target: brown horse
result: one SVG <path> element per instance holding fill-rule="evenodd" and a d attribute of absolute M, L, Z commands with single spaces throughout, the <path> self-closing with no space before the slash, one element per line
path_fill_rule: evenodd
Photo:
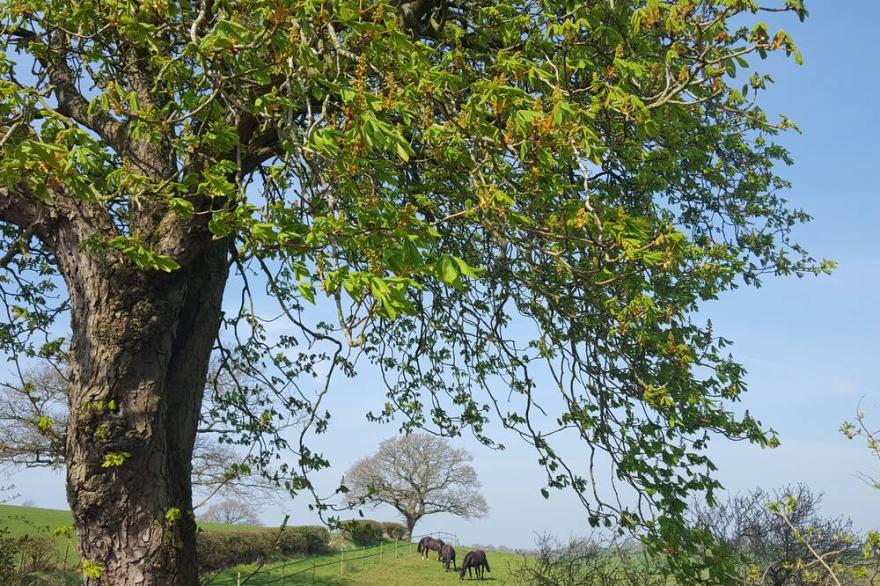
<path fill-rule="evenodd" d="M 483 570 L 491 572 L 484 550 L 475 550 L 467 553 L 464 559 L 460 573 L 460 579 L 464 579 L 466 569 L 470 579 L 471 575 L 471 569 L 473 568 L 478 579 L 483 579 Z"/>
<path fill-rule="evenodd" d="M 429 550 L 433 550 L 438 552 L 438 560 L 442 559 L 440 553 L 442 548 L 445 544 L 442 540 L 433 538 L 427 535 L 420 540 L 417 547 L 417 551 L 422 555 L 423 559 L 427 559 Z"/>
<path fill-rule="evenodd" d="M 440 551 L 440 556 L 444 564 L 445 570 L 448 574 L 451 561 L 453 569 L 457 571 L 455 560 L 456 556 L 455 550 L 452 545 L 448 544 L 444 544 Z"/>

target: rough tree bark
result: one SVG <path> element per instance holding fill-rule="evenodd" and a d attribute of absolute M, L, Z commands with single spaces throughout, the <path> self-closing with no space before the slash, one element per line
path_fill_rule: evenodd
<path fill-rule="evenodd" d="M 100 576 L 94 583 L 120 585 L 189 585 L 198 583 L 194 520 L 191 497 L 191 459 L 209 356 L 219 325 L 222 295 L 228 271 L 225 240 L 211 243 L 187 266 L 169 274 L 147 273 L 107 257 L 76 253 L 64 246 L 58 260 L 70 292 L 72 312 L 72 379 L 67 454 L 67 492 L 79 536 L 80 552 L 83 561 L 100 560 Z"/>
<path fill-rule="evenodd" d="M 191 224 L 175 237 L 178 255 L 188 261 L 174 272 L 143 271 L 118 254 L 88 252 L 87 238 L 113 230 L 108 216 L 86 203 L 59 197 L 50 206 L 23 193 L 13 195 L 0 189 L 0 219 L 33 229 L 53 255 L 68 288 L 71 310 L 71 383 L 66 453 L 68 498 L 79 539 L 79 548 L 89 584 L 123 586 L 196 585 L 198 576 L 191 488 L 192 454 L 209 358 L 220 324 L 222 296 L 228 275 L 228 240 L 213 240 L 205 228 Z"/>
<path fill-rule="evenodd" d="M 101 271 L 100 261 L 63 267 L 71 294 L 73 327 L 67 489 L 79 537 L 82 560 L 102 560 L 101 584 L 196 584 L 197 570 L 190 484 L 192 448 L 210 351 L 219 325 L 220 307 L 227 270 L 224 243 L 214 243 L 188 268 L 166 275 L 153 275 L 134 270 Z"/>

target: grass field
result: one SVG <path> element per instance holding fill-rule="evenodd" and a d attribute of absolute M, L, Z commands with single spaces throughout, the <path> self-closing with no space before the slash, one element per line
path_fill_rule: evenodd
<path fill-rule="evenodd" d="M 75 542 L 75 537 L 74 533 L 69 533 L 70 537 L 63 535 L 54 535 L 56 529 L 72 527 L 73 521 L 72 514 L 68 511 L 9 505 L 0 505 L 0 528 L 5 526 L 11 536 L 32 535 L 48 535 L 53 536 L 60 560 L 67 558 L 71 566 L 79 562 Z M 225 531 L 246 528 L 241 525 L 228 525 L 217 523 L 200 523 L 199 527 L 209 531 Z"/>
<path fill-rule="evenodd" d="M 11 536 L 34 535 L 48 535 L 53 536 L 58 554 L 58 560 L 64 560 L 66 555 L 69 565 L 78 563 L 78 556 L 74 536 L 71 531 L 69 538 L 63 535 L 53 535 L 56 529 L 72 526 L 73 520 L 70 512 L 57 510 L 7 505 L 0 505 L 0 528 L 5 526 Z"/>
<path fill-rule="evenodd" d="M 33 531 L 33 527 L 54 529 L 60 527 L 72 525 L 73 521 L 71 512 L 67 511 L 10 505 L 0 505 L 0 526 L 6 525 L 12 535 L 21 535 Z M 218 531 L 237 530 L 248 527 L 245 525 L 231 525 L 207 522 L 199 522 L 199 526 L 205 530 Z"/>
<path fill-rule="evenodd" d="M 416 544 L 405 542 L 387 542 L 379 546 L 355 549 L 324 555 L 278 562 L 263 567 L 245 582 L 253 586 L 280 585 L 296 585 L 429 586 L 460 583 L 457 572 L 445 573 L 441 564 L 436 561 L 437 554 L 433 551 L 426 562 L 416 551 Z M 6 527 L 12 536 L 30 535 L 53 535 L 56 529 L 72 526 L 73 520 L 69 511 L 7 505 L 0 505 L 0 527 Z M 519 562 L 520 556 L 512 553 L 486 552 L 493 572 L 486 574 L 485 583 L 504 584 L 509 582 L 511 567 Z M 240 566 L 217 574 L 209 584 L 213 586 L 234 586 L 240 572 L 243 581 L 256 570 L 256 566 Z M 61 561 L 67 555 L 68 567 L 74 567 L 78 561 L 74 536 L 54 535 L 54 540 Z M 202 528 L 209 531 L 239 530 L 242 526 L 208 523 L 199 523 Z M 456 548 L 458 565 L 462 561 L 469 548 Z"/>
<path fill-rule="evenodd" d="M 288 561 L 265 566 L 248 579 L 256 566 L 241 566 L 219 573 L 209 584 L 213 586 L 234 586 L 239 574 L 246 585 L 263 586 L 270 584 L 295 586 L 311 584 L 328 586 L 332 585 L 385 586 L 435 586 L 461 584 L 458 572 L 445 573 L 441 564 L 436 559 L 436 552 L 431 553 L 428 560 L 423 560 L 416 551 L 416 545 L 400 542 L 395 549 L 395 542 L 390 542 L 379 546 L 315 557 Z M 486 552 L 492 571 L 485 575 L 484 583 L 505 584 L 510 582 L 512 571 L 521 558 L 515 553 Z M 466 547 L 458 547 L 455 552 L 458 565 L 470 549 Z"/>

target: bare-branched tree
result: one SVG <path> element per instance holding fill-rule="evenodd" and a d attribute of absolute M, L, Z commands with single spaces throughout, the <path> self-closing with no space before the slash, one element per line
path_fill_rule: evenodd
<path fill-rule="evenodd" d="M 20 384 L 10 381 L 0 383 L 0 465 L 9 465 L 11 470 L 21 467 L 45 467 L 58 468 L 65 465 L 65 449 L 68 421 L 68 370 L 46 362 L 25 372 Z M 240 444 L 222 420 L 222 416 L 214 407 L 214 395 L 238 392 L 238 388 L 215 368 L 216 375 L 210 377 L 203 406 L 202 420 L 193 450 L 192 471 L 193 486 L 200 496 L 199 506 L 218 495 L 241 499 L 279 497 L 281 484 L 267 474 L 262 474 L 252 463 L 252 450 Z M 242 400 L 254 409 L 262 399 L 258 391 L 243 396 Z"/>
<path fill-rule="evenodd" d="M 853 522 L 847 517 L 822 517 L 820 508 L 822 496 L 802 483 L 770 492 L 760 489 L 745 494 L 732 496 L 727 500 L 709 508 L 697 503 L 694 508 L 696 525 L 713 536 L 718 551 L 730 557 L 736 575 L 730 577 L 738 583 L 753 586 L 800 586 L 830 584 L 839 584 L 839 577 L 863 566 L 863 553 L 864 541 L 853 528 Z"/>
<path fill-rule="evenodd" d="M 466 450 L 452 447 L 445 438 L 424 434 L 415 434 L 388 439 L 382 442 L 376 454 L 356 462 L 349 470 L 345 478 L 348 504 L 353 507 L 366 503 L 376 506 L 389 504 L 403 516 L 410 537 L 417 522 L 425 516 L 440 513 L 447 513 L 468 518 L 485 516 L 488 512 L 488 504 L 479 492 L 480 484 L 475 470 L 470 464 L 472 457 Z"/>
<path fill-rule="evenodd" d="M 639 544 L 629 539 L 604 539 L 596 535 L 583 538 L 571 538 L 565 545 L 550 535 L 539 535 L 536 540 L 536 551 L 524 553 L 520 562 L 514 569 L 512 578 L 513 584 L 527 586 L 663 586 L 669 583 L 669 578 L 662 570 L 662 566 L 651 559 Z"/>
<path fill-rule="evenodd" d="M 230 498 L 212 504 L 201 517 L 202 521 L 236 525 L 260 525 L 257 508 L 250 504 L 237 499 Z"/>
<path fill-rule="evenodd" d="M 8 503 L 19 496 L 15 491 L 15 485 L 10 482 L 2 481 L 4 482 L 0 482 L 0 504 L 4 504 Z M 8 469 L 7 471 L 8 466 L 0 464 L 0 474 L 4 478 L 9 478 Z M 0 536 L 2 536 L 2 532 L 4 528 L 0 525 Z"/>

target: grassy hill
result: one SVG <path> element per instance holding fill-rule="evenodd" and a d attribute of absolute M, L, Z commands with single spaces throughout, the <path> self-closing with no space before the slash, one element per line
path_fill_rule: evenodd
<path fill-rule="evenodd" d="M 330 586 L 354 585 L 361 586 L 436 586 L 461 584 L 458 572 L 445 573 L 441 564 L 436 559 L 436 553 L 432 552 L 428 560 L 423 560 L 417 552 L 415 544 L 389 542 L 381 547 L 381 556 L 379 546 L 348 551 L 343 555 L 339 552 L 322 556 L 277 563 L 265 566 L 248 580 L 246 584 L 257 586 L 272 584 L 297 585 L 312 584 Z M 483 583 L 508 584 L 512 578 L 512 572 L 521 560 L 520 554 L 488 551 L 487 555 L 492 571 L 486 574 Z M 234 586 L 239 573 L 243 580 L 256 570 L 256 566 L 240 566 L 220 573 L 208 583 L 212 586 Z M 458 547 L 455 554 L 459 565 L 470 548 Z"/>
<path fill-rule="evenodd" d="M 34 535 L 48 535 L 53 536 L 59 560 L 67 558 L 69 567 L 79 562 L 73 533 L 55 535 L 56 530 L 73 526 L 72 514 L 68 511 L 9 505 L 0 505 L 0 531 L 4 526 L 10 536 Z"/>
<path fill-rule="evenodd" d="M 386 542 L 380 546 L 353 549 L 320 556 L 295 559 L 267 565 L 246 582 L 251 585 L 280 584 L 295 586 L 300 584 L 382 586 L 435 586 L 460 583 L 457 572 L 445 573 L 441 564 L 436 561 L 436 553 L 432 552 L 427 561 L 421 559 L 414 544 L 403 542 Z M 8 505 L 0 505 L 0 528 L 6 527 L 10 535 L 52 535 L 61 561 L 67 555 L 69 569 L 78 563 L 74 534 L 55 535 L 56 530 L 72 526 L 73 520 L 70 511 Z M 511 568 L 519 562 L 521 556 L 511 553 L 487 552 L 492 572 L 486 575 L 486 580 L 499 584 L 509 583 Z M 210 582 L 211 586 L 233 586 L 240 572 L 243 579 L 255 570 L 256 566 L 240 566 L 217 574 Z M 235 530 L 243 527 L 213 523 L 199 523 L 207 531 Z M 457 561 L 459 565 L 469 548 L 461 547 L 457 549 Z"/>
<path fill-rule="evenodd" d="M 52 531 L 60 527 L 71 526 L 74 522 L 70 511 L 11 505 L 0 505 L 0 527 L 6 525 L 12 535 L 21 535 L 33 532 L 35 527 Z M 199 522 L 199 526 L 205 530 L 216 531 L 237 530 L 248 527 L 245 525 L 231 525 L 208 522 Z"/>
<path fill-rule="evenodd" d="M 56 530 L 66 528 L 72 528 L 73 522 L 72 513 L 68 511 L 10 505 L 0 505 L 0 530 L 5 526 L 11 536 L 32 535 L 49 535 L 53 536 L 60 559 L 64 559 L 66 553 L 71 566 L 79 561 L 75 543 L 75 537 L 73 533 L 55 535 Z M 223 531 L 241 529 L 245 527 L 241 525 L 229 525 L 217 523 L 200 523 L 199 526 L 208 531 Z"/>

